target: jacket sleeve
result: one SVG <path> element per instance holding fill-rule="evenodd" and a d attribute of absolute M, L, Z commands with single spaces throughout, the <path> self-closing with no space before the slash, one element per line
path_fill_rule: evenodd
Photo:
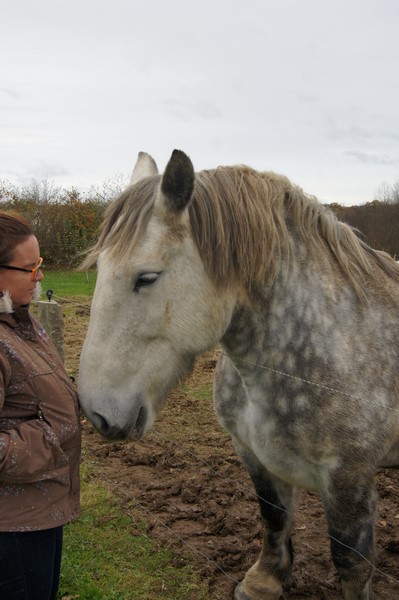
<path fill-rule="evenodd" d="M 42 480 L 45 473 L 68 463 L 68 461 L 59 444 L 57 437 L 49 425 L 41 419 L 30 419 L 32 420 L 15 421 L 10 428 L 0 428 L 0 481 L 7 483 L 29 483 Z M 6 371 L 4 363 L 0 360 L 0 413 L 4 403 Z"/>
<path fill-rule="evenodd" d="M 23 421 L 12 429 L 0 433 L 0 480 L 6 483 L 30 483 L 41 480 L 46 473 L 68 463 L 68 459 L 61 449 L 55 435 L 47 423 L 38 419 Z"/>

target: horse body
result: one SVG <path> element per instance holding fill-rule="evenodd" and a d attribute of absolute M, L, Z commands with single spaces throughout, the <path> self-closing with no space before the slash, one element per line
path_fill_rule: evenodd
<path fill-rule="evenodd" d="M 397 376 L 397 359 L 392 350 L 399 347 L 399 334 L 396 299 L 391 308 L 384 306 L 385 315 L 381 315 L 381 298 L 363 307 L 357 307 L 355 297 L 341 298 L 337 290 L 333 302 L 325 302 L 326 295 L 323 282 L 316 281 L 311 285 L 310 278 L 293 276 L 283 283 L 276 281 L 266 301 L 254 300 L 249 307 L 240 308 L 234 316 L 229 328 L 221 341 L 226 355 L 217 367 L 215 400 L 218 413 L 239 438 L 243 420 L 247 424 L 250 411 L 245 419 L 239 417 L 240 408 L 253 406 L 254 424 L 261 430 L 258 437 L 253 430 L 248 435 L 252 445 L 257 438 L 270 440 L 272 420 L 277 435 L 281 435 L 281 441 L 276 440 L 271 444 L 276 448 L 291 446 L 298 458 L 308 456 L 312 464 L 318 464 L 324 452 L 328 456 L 332 449 L 342 453 L 346 443 L 350 445 L 358 444 L 366 460 L 378 465 L 383 461 L 394 440 L 393 429 L 398 433 Z M 304 285 L 309 296 L 308 302 L 300 301 Z M 268 436 L 264 435 L 263 427 L 267 422 Z M 236 394 L 244 399 L 234 399 Z"/>
<path fill-rule="evenodd" d="M 214 404 L 220 421 L 230 433 L 236 449 L 254 482 L 265 527 L 262 554 L 235 591 L 236 600 L 278 599 L 290 578 L 293 554 L 291 539 L 294 486 L 319 492 L 324 503 L 329 529 L 333 559 L 341 578 L 343 595 L 346 600 L 370 600 L 373 559 L 373 524 L 375 512 L 374 469 L 399 463 L 398 353 L 399 349 L 399 270 L 394 261 L 362 244 L 346 226 L 340 224 L 283 178 L 250 172 L 244 168 L 194 176 L 190 160 L 182 153 L 175 150 L 162 178 L 150 172 L 111 207 L 101 238 L 92 256 L 98 256 L 98 276 L 89 328 L 81 358 L 79 389 L 83 410 L 100 431 L 111 438 L 141 437 L 152 425 L 169 389 L 190 369 L 196 356 L 220 343 L 223 350 L 215 371 Z M 267 216 L 254 204 L 261 189 L 264 204 L 269 204 Z M 130 230 L 136 235 L 127 251 L 122 235 Z M 251 225 L 242 223 L 244 212 L 254 213 Z M 210 198 L 212 185 L 223 203 Z M 241 204 L 232 205 L 233 190 Z M 254 250 L 246 258 L 243 245 Z M 128 215 L 135 205 L 137 214 L 133 217 Z M 234 239 L 236 229 L 240 230 L 241 239 Z M 225 178 L 234 179 L 231 190 Z M 108 333 L 111 312 L 112 332 Z M 219 212 L 218 222 L 212 211 Z"/>

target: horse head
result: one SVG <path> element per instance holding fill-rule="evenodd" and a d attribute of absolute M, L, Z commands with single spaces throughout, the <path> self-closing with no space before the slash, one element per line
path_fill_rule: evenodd
<path fill-rule="evenodd" d="M 113 439 L 141 438 L 152 426 L 169 390 L 191 369 L 196 355 L 214 346 L 228 325 L 234 301 L 229 293 L 220 291 L 207 274 L 192 235 L 188 209 L 193 193 L 195 178 L 193 166 L 188 156 L 179 150 L 174 150 L 163 175 L 159 176 L 155 162 L 148 154 L 140 153 L 132 176 L 132 184 L 112 206 L 96 253 L 98 273 L 92 304 L 90 323 L 82 351 L 79 376 L 79 393 L 83 411 L 101 433 Z"/>

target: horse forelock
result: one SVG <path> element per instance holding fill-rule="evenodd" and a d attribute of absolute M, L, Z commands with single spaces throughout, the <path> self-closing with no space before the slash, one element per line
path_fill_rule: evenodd
<path fill-rule="evenodd" d="M 234 166 L 202 171 L 196 174 L 193 196 L 188 208 L 193 238 L 208 274 L 217 286 L 224 287 L 236 282 L 250 289 L 272 281 L 281 265 L 282 256 L 286 265 L 295 260 L 294 239 L 292 233 L 293 228 L 307 245 L 311 256 L 318 257 L 322 251 L 332 254 L 342 273 L 352 284 L 359 296 L 364 296 L 368 281 L 377 267 L 399 283 L 399 267 L 393 259 L 386 254 L 372 249 L 357 236 L 350 226 L 338 221 L 332 211 L 291 183 L 286 177 L 270 172 L 259 172 L 244 166 Z M 83 266 L 87 268 L 93 264 L 101 251 L 109 247 L 112 259 L 122 263 L 130 255 L 144 234 L 152 214 L 160 183 L 160 175 L 144 179 L 126 191 L 107 208 L 99 240 L 86 259 Z"/>
<path fill-rule="evenodd" d="M 96 244 L 89 252 L 81 268 L 89 268 L 95 264 L 100 253 L 109 248 L 112 260 L 121 263 L 127 259 L 140 240 L 146 229 L 152 213 L 160 180 L 159 176 L 144 178 L 133 186 L 129 187 L 115 200 L 108 206 L 105 212 L 100 235 Z"/>

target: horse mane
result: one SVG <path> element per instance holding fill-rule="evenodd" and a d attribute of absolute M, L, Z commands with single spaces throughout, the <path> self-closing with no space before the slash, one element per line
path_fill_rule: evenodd
<path fill-rule="evenodd" d="M 144 178 L 124 191 L 106 208 L 98 242 L 90 249 L 80 267 L 83 270 L 95 266 L 99 254 L 104 250 L 109 248 L 116 262 L 122 262 L 138 244 L 146 228 L 152 213 L 153 207 L 156 197 L 155 191 L 159 187 L 161 176 L 157 176 Z"/>
<path fill-rule="evenodd" d="M 234 166 L 202 171 L 196 174 L 193 196 L 188 209 L 193 237 L 208 274 L 217 285 L 223 287 L 234 281 L 239 281 L 249 288 L 273 281 L 284 255 L 287 263 L 295 260 L 294 236 L 299 235 L 306 243 L 311 251 L 319 255 L 323 251 L 332 254 L 340 270 L 351 283 L 360 297 L 365 298 L 368 283 L 377 268 L 399 283 L 399 266 L 387 253 L 372 249 L 361 239 L 349 225 L 339 221 L 331 210 L 318 202 L 315 197 L 306 194 L 285 177 L 271 172 L 259 172 L 244 166 Z M 99 253 L 106 248 L 110 248 L 113 258 L 120 262 L 132 252 L 139 241 L 150 219 L 162 176 L 152 176 L 144 179 L 125 191 L 106 211 L 100 238 L 82 265 L 84 269 L 94 264 Z"/>

